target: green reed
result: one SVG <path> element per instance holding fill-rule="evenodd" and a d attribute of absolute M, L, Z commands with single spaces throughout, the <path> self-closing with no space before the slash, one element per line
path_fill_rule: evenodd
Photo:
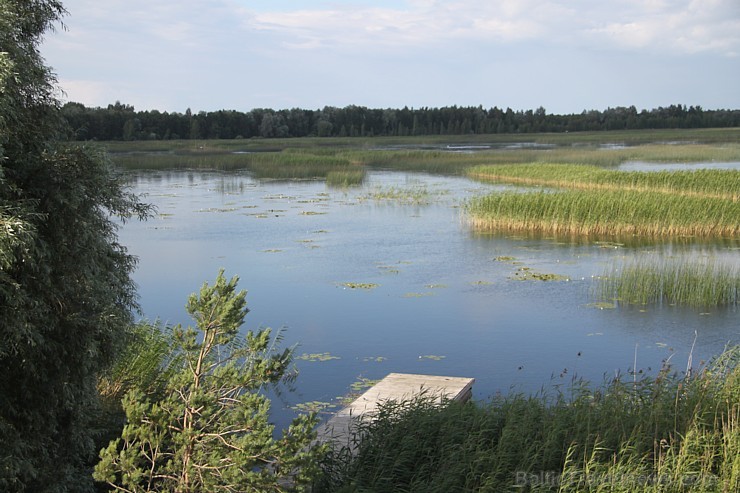
<path fill-rule="evenodd" d="M 429 492 L 469 491 L 624 491 L 661 492 L 668 491 L 707 492 L 738 491 L 740 481 L 740 345 L 728 350 L 704 367 L 680 374 L 666 366 L 654 376 L 638 375 L 634 368 L 630 373 L 608 379 L 596 388 L 579 379 L 558 383 L 538 396 L 513 395 L 495 398 L 487 403 L 451 403 L 440 409 L 425 395 L 412 401 L 385 403 L 374 421 L 361 423 L 355 441 L 359 447 L 335 450 L 324 460 L 324 474 L 314 486 L 314 492 L 408 491 Z"/>
<path fill-rule="evenodd" d="M 685 305 L 695 307 L 736 306 L 740 301 L 740 266 L 719 263 L 711 260 L 686 258 L 678 259 L 663 259 L 643 258 L 630 261 L 621 266 L 615 266 L 606 271 L 602 277 L 598 287 L 598 294 L 601 299 L 610 300 L 617 300 L 621 303 L 642 305 L 651 304 Z"/>
<path fill-rule="evenodd" d="M 647 193 L 624 190 L 568 190 L 555 192 L 542 191 L 529 193 L 498 193 L 472 199 L 465 206 L 472 227 L 482 231 L 530 231 L 557 234 L 624 236 L 671 236 L 730 237 L 740 235 L 740 203 L 716 198 Z"/>
<path fill-rule="evenodd" d="M 326 176 L 326 181 L 327 185 L 340 188 L 345 187 L 359 186 L 363 183 L 366 177 L 366 174 L 363 168 L 357 168 L 353 169 L 350 169 L 334 171 L 329 171 Z"/>
<path fill-rule="evenodd" d="M 691 171 L 630 172 L 610 170 L 595 166 L 571 164 L 529 163 L 527 164 L 484 166 L 475 167 L 468 170 L 468 175 L 485 181 L 564 188 L 595 190 L 599 189 L 648 191 L 684 195 L 692 195 L 724 198 L 735 201 L 740 200 L 740 170 L 712 170 L 702 169 Z"/>

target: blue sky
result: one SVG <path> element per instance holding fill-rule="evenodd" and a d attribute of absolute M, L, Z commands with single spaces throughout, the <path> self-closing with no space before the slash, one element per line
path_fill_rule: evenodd
<path fill-rule="evenodd" d="M 64 99 L 99 107 L 118 101 L 143 109 L 167 111 L 272 108 L 316 108 L 354 104 L 376 108 L 468 105 L 526 110 L 543 106 L 550 113 L 578 113 L 585 110 L 634 105 L 640 110 L 673 104 L 699 105 L 707 109 L 740 108 L 740 0 L 357 0 L 339 1 L 281 0 L 66 0 L 65 28 L 47 35 L 41 50 L 47 62 L 56 71 Z"/>

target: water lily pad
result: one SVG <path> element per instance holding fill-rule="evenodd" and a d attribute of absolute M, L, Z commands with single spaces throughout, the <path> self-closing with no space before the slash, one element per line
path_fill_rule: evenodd
<path fill-rule="evenodd" d="M 420 360 L 428 360 L 439 361 L 447 357 L 443 355 L 421 355 L 417 358 Z"/>
<path fill-rule="evenodd" d="M 296 411 L 303 413 L 318 413 L 332 407 L 336 407 L 336 405 L 328 402 L 316 401 L 311 401 L 309 402 L 299 403 L 289 407 Z"/>
<path fill-rule="evenodd" d="M 373 289 L 379 286 L 378 284 L 372 283 L 360 283 L 350 282 L 340 283 L 341 286 L 352 289 L 367 289 L 365 290 Z"/>
<path fill-rule="evenodd" d="M 570 281 L 569 277 L 557 274 L 549 273 L 541 273 L 533 271 L 527 267 L 522 267 L 516 272 L 512 278 L 510 275 L 509 279 L 525 281 L 531 280 L 546 281 Z"/>
<path fill-rule="evenodd" d="M 382 356 L 367 356 L 369 357 L 364 357 L 363 356 L 362 361 L 367 362 L 382 362 L 387 360 L 387 358 Z"/>
<path fill-rule="evenodd" d="M 332 360 L 337 360 L 342 358 L 332 355 L 328 352 L 324 352 L 322 353 L 304 353 L 297 357 L 296 359 L 304 361 L 318 362 L 322 362 Z"/>
<path fill-rule="evenodd" d="M 350 386 L 351 391 L 356 392 L 361 392 L 377 384 L 381 380 L 377 379 L 375 380 L 362 377 L 359 377 L 357 381 L 353 382 Z"/>

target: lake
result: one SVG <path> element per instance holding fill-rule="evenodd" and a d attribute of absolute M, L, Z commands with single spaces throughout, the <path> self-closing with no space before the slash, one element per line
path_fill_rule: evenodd
<path fill-rule="evenodd" d="M 347 189 L 331 188 L 321 181 L 257 181 L 245 173 L 174 171 L 131 174 L 132 189 L 158 208 L 159 215 L 146 222 L 130 222 L 120 229 L 120 240 L 140 261 L 133 277 L 139 286 L 140 302 L 145 318 L 188 324 L 184 306 L 188 295 L 225 268 L 227 276 L 239 275 L 250 308 L 245 329 L 266 326 L 283 329 L 283 345 L 296 345 L 298 376 L 294 391 L 272 396 L 275 421 L 282 426 L 298 404 L 308 402 L 339 403 L 338 398 L 349 393 L 353 383 L 398 372 L 475 377 L 474 398 L 484 400 L 499 393 L 519 392 L 534 393 L 553 384 L 567 387 L 576 375 L 600 385 L 603 379 L 635 369 L 653 373 L 668 359 L 678 371 L 718 353 L 730 342 L 738 343 L 738 311 L 737 307 L 702 310 L 665 306 L 605 308 L 592 293 L 599 277 L 612 266 L 636 256 L 707 256 L 731 263 L 739 262 L 740 240 L 704 242 L 690 240 L 613 242 L 584 239 L 477 234 L 467 226 L 462 207 L 467 198 L 503 188 L 458 177 L 371 170 L 362 186 Z M 517 280 L 530 272 L 558 274 L 568 281 Z M 372 289 L 350 288 L 348 283 L 374 285 Z M 321 362 L 302 355 L 327 353 Z"/>

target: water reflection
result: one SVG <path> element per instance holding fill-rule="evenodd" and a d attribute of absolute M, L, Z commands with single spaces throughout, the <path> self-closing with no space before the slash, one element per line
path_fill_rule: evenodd
<path fill-rule="evenodd" d="M 239 275 L 250 306 L 246 328 L 262 325 L 286 328 L 285 344 L 298 344 L 297 353 L 329 353 L 340 358 L 326 361 L 297 360 L 300 373 L 296 392 L 284 395 L 275 418 L 280 422 L 292 413 L 290 406 L 307 401 L 336 402 L 359 377 L 378 379 L 393 371 L 476 377 L 475 394 L 480 399 L 511 390 L 536 392 L 552 380 L 566 382 L 574 373 L 599 383 L 604 375 L 631 368 L 637 347 L 639 367 L 657 369 L 667 357 L 679 367 L 685 365 L 697 333 L 693 361 L 709 358 L 738 336 L 737 308 L 719 308 L 705 311 L 667 307 L 640 307 L 609 309 L 592 305 L 594 286 L 600 276 L 616 262 L 645 255 L 670 256 L 695 255 L 719 257 L 738 263 L 739 240 L 697 241 L 688 237 L 658 242 L 633 238 L 581 238 L 527 235 L 475 234 L 468 228 L 461 208 L 467 198 L 491 192 L 495 187 L 461 178 L 412 173 L 370 172 L 362 186 L 337 190 L 317 181 L 272 182 L 255 180 L 246 173 L 161 172 L 132 174 L 129 184 L 157 206 L 160 215 L 145 223 L 127 223 L 121 230 L 121 242 L 141 259 L 135 276 L 145 316 L 175 323 L 188 323 L 184 308 L 187 296 L 224 267 L 228 275 Z M 522 269 L 562 276 L 564 281 L 515 280 Z M 424 201 L 403 201 L 403 197 L 424 189 Z M 376 284 L 375 289 L 349 289 L 345 283 Z"/>

